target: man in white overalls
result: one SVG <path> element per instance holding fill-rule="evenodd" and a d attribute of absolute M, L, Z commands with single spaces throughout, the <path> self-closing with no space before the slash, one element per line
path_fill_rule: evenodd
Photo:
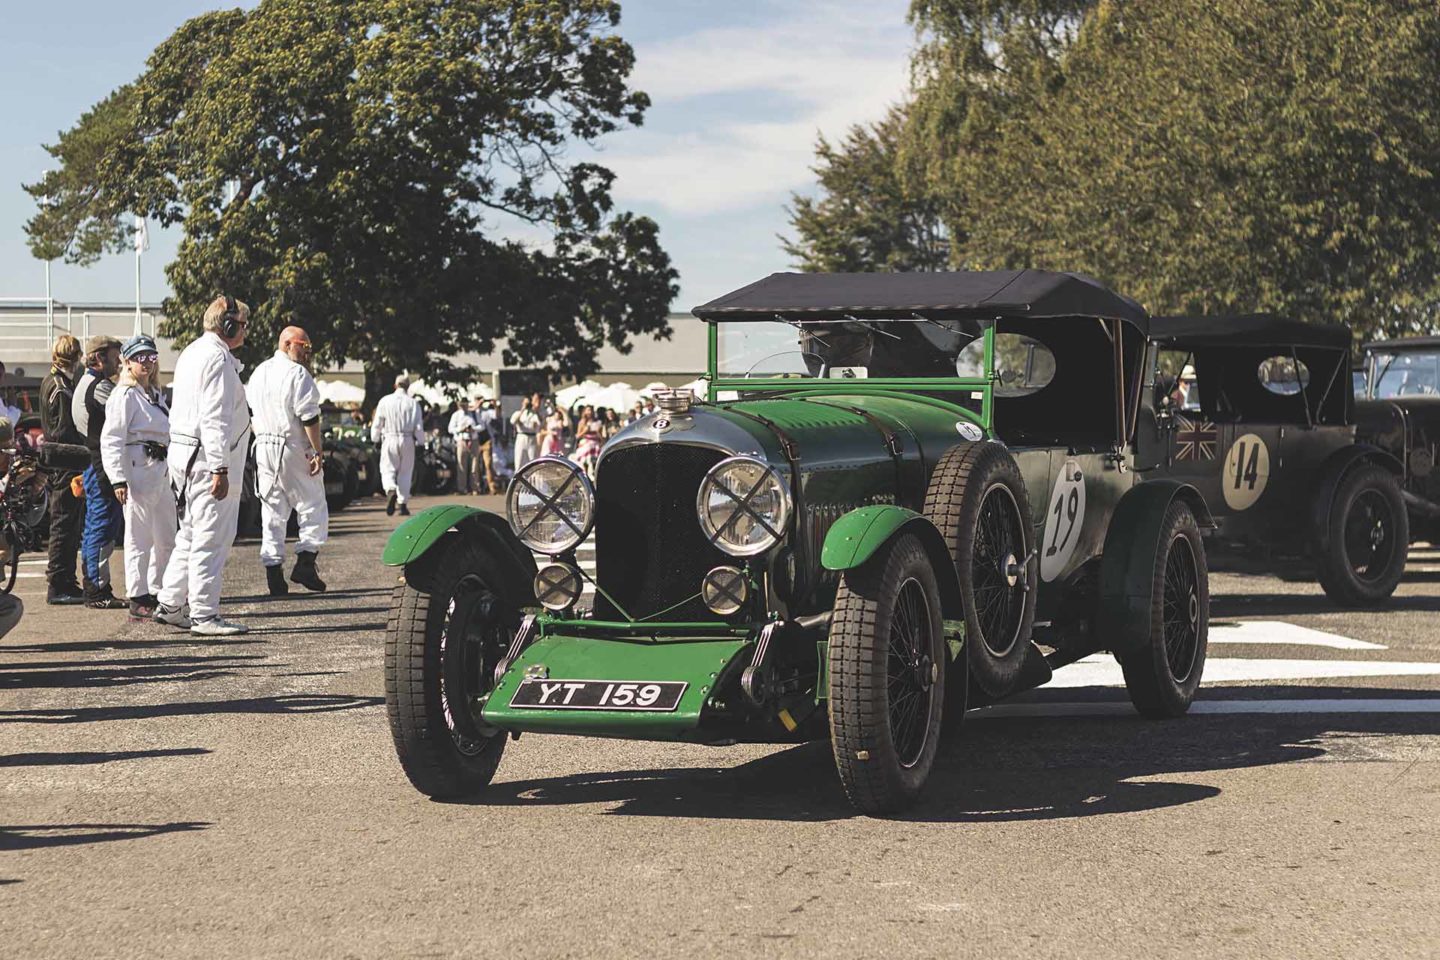
<path fill-rule="evenodd" d="M 204 636 L 229 636 L 248 632 L 247 627 L 224 620 L 219 614 L 223 570 L 236 532 L 241 488 L 245 469 L 250 419 L 240 372 L 244 365 L 231 352 L 243 344 L 250 313 L 249 305 L 224 295 L 213 300 L 204 313 L 202 336 L 184 349 L 175 366 L 168 466 L 171 483 L 177 493 L 180 524 L 156 606 L 155 620 Z"/>
<path fill-rule="evenodd" d="M 425 441 L 422 412 L 418 403 L 407 394 L 410 383 L 408 375 L 400 374 L 395 379 L 395 391 L 381 399 L 377 404 L 371 426 L 372 441 L 381 445 L 381 465 L 382 485 L 388 496 L 386 513 L 393 516 L 398 506 L 401 515 L 409 515 L 408 502 L 417 447 Z"/>
<path fill-rule="evenodd" d="M 297 559 L 289 580 L 318 592 L 327 589 L 316 568 L 317 552 L 328 540 L 328 511 L 323 482 L 323 445 L 320 422 L 321 393 L 308 367 L 313 345 L 305 329 L 290 325 L 281 332 L 277 353 L 257 366 L 247 386 L 255 433 L 258 492 L 261 503 L 262 527 L 261 561 L 265 568 L 269 592 L 273 597 L 288 594 L 283 568 L 286 532 L 291 511 L 296 512 L 298 525 Z"/>

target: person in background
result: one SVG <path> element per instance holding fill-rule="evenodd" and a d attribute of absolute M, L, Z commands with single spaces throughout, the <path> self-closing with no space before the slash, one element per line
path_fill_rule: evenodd
<path fill-rule="evenodd" d="M 477 436 L 479 432 L 479 424 L 466 399 L 461 398 L 449 419 L 447 427 L 454 443 L 457 468 L 456 487 L 457 493 L 468 495 L 474 493 L 480 478 L 474 474 L 474 468 L 478 447 Z"/>
<path fill-rule="evenodd" d="M 479 454 L 484 473 L 487 494 L 499 494 L 503 492 L 495 466 L 496 453 L 503 447 L 503 427 L 496 402 L 492 400 L 478 401 L 481 409 L 477 417 L 480 446 Z"/>
<path fill-rule="evenodd" d="M 515 430 L 515 437 L 513 469 L 517 472 L 538 455 L 538 437 L 543 425 L 543 408 L 540 394 L 536 393 L 524 400 L 521 409 L 512 414 L 510 421 Z"/>
<path fill-rule="evenodd" d="M 619 433 L 623 426 L 615 410 L 607 408 L 603 410 L 603 414 L 602 425 L 604 438 L 607 440 Z"/>
<path fill-rule="evenodd" d="M 203 312 L 203 334 L 183 350 L 174 373 L 168 470 L 171 484 L 178 492 L 179 528 L 158 599 L 154 620 L 204 636 L 221 637 L 248 633 L 248 628 L 220 617 L 223 570 L 236 532 L 250 428 L 249 410 L 240 376 L 243 365 L 232 353 L 244 343 L 250 316 L 250 306 L 227 295 L 215 298 Z"/>
<path fill-rule="evenodd" d="M 81 540 L 86 605 L 93 609 L 122 609 L 127 603 L 114 596 L 111 580 L 110 555 L 123 536 L 123 509 L 103 468 L 100 447 L 100 439 L 106 414 L 106 404 L 114 386 L 114 378 L 119 372 L 121 343 L 112 337 L 97 334 L 85 342 L 85 372 L 76 385 L 72 401 L 72 415 L 77 431 L 84 435 L 92 464 L 84 471 L 85 517 Z"/>
<path fill-rule="evenodd" d="M 584 469 L 589 478 L 594 482 L 599 454 L 603 444 L 602 425 L 595 415 L 594 407 L 585 406 L 582 410 L 576 429 L 576 463 Z"/>
<path fill-rule="evenodd" d="M 323 481 L 323 443 L 320 419 L 321 393 L 308 367 L 314 349 L 307 331 L 297 326 L 286 326 L 280 335 L 276 353 L 256 367 L 246 389 L 254 420 L 256 470 L 262 522 L 261 562 L 265 569 L 269 594 L 276 597 L 288 594 L 283 568 L 287 527 L 292 511 L 296 514 L 298 530 L 296 561 L 289 580 L 316 592 L 324 592 L 327 586 L 316 569 L 318 553 L 328 540 L 328 510 Z"/>
<path fill-rule="evenodd" d="M 53 605 L 76 605 L 84 602 L 76 572 L 85 508 L 84 502 L 74 489 L 73 482 L 81 476 L 78 472 L 56 470 L 49 477 L 50 519 L 47 572 L 47 603 Z M 76 429 L 72 407 L 76 379 L 80 372 L 81 346 L 77 338 L 63 333 L 53 344 L 51 368 L 41 382 L 41 417 L 45 441 L 80 446 L 85 444 L 85 437 Z"/>
<path fill-rule="evenodd" d="M 566 448 L 565 434 L 568 424 L 564 412 L 555 406 L 546 419 L 540 446 L 542 455 L 551 456 L 563 456 Z"/>
<path fill-rule="evenodd" d="M 26 405 L 24 410 L 10 403 L 10 397 L 0 398 L 0 416 L 6 417 L 12 425 L 12 431 L 19 423 L 20 419 L 29 408 L 28 399 L 22 391 L 20 401 Z M 0 361 L 0 388 L 3 388 L 6 375 L 6 368 L 4 363 Z"/>
<path fill-rule="evenodd" d="M 638 400 L 629 412 L 626 421 L 626 425 L 633 424 L 645 416 L 644 404 Z"/>
<path fill-rule="evenodd" d="M 176 505 L 168 474 L 169 411 L 158 381 L 158 349 L 153 338 L 142 334 L 128 339 L 121 349 L 123 365 L 118 382 L 107 401 L 100 441 L 102 466 L 123 509 L 125 578 L 132 620 L 150 619 L 154 615 L 165 569 L 174 546 L 177 524 Z"/>
<path fill-rule="evenodd" d="M 394 515 L 398 507 L 400 515 L 410 515 L 408 504 L 417 446 L 425 442 L 422 410 L 416 400 L 408 395 L 409 375 L 401 374 L 395 377 L 395 390 L 377 403 L 371 427 L 372 440 L 381 446 L 381 463 L 382 485 L 388 497 L 386 511 L 387 515 Z"/>

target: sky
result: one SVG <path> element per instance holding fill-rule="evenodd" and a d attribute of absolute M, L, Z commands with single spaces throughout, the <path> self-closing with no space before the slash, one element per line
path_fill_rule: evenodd
<path fill-rule="evenodd" d="M 614 191 L 618 206 L 652 217 L 680 275 L 680 294 L 671 308 L 681 312 L 772 272 L 792 268 L 776 235 L 790 232 L 785 207 L 794 192 L 814 193 L 813 148 L 818 134 L 838 140 L 852 124 L 873 122 L 906 93 L 913 32 L 905 20 L 907 0 L 624 0 L 620 34 L 634 46 L 638 61 L 630 82 L 653 99 L 643 126 L 614 133 L 595 146 L 596 158 L 617 173 Z M 5 91 L 0 124 L 0 299 L 44 297 L 44 268 L 28 251 L 22 226 L 36 209 L 21 187 L 55 164 L 42 147 L 113 89 L 139 75 L 151 50 L 189 17 L 227 5 L 200 0 L 48 0 L 0 0 L 0 88 Z M 91 268 L 52 264 L 52 294 L 58 301 L 134 301 L 134 255 L 108 255 Z M 141 260 L 142 300 L 159 301 L 169 292 L 163 268 L 174 255 L 179 232 L 151 230 L 151 248 Z"/>

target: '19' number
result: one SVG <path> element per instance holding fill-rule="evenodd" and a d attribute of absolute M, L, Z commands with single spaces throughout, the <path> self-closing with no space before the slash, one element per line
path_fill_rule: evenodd
<path fill-rule="evenodd" d="M 1079 511 L 1079 491 L 1077 487 L 1070 487 L 1068 492 L 1062 488 L 1057 495 L 1052 509 L 1055 519 L 1051 543 L 1046 551 L 1046 556 L 1052 556 L 1065 547 L 1075 529 Z M 1069 520 L 1062 539 L 1060 533 L 1060 527 L 1063 520 Z"/>

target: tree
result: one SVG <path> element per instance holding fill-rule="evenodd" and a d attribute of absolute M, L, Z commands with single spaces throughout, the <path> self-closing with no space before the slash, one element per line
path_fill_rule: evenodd
<path fill-rule="evenodd" d="M 1433 5 L 1402 0 L 1157 0 L 1145 3 L 1103 2 L 1085 21 L 1064 63 L 1065 83 L 1029 109 L 1008 116 L 984 162 L 965 163 L 964 179 L 971 215 L 967 260 L 985 267 L 1032 265 L 1084 270 L 1141 299 L 1154 312 L 1270 311 L 1300 319 L 1350 323 L 1364 334 L 1399 334 L 1433 327 L 1440 301 L 1440 247 L 1432 239 L 1440 208 L 1435 176 L 1440 169 L 1440 89 L 1433 67 L 1440 59 L 1440 13 Z"/>
<path fill-rule="evenodd" d="M 624 350 L 631 334 L 668 334 L 665 318 L 677 278 L 651 220 L 612 209 L 610 170 L 566 157 L 566 147 L 640 123 L 649 98 L 626 87 L 634 52 L 614 31 L 621 13 L 616 0 L 263 0 L 252 10 L 208 13 L 186 22 L 153 52 L 142 75 L 88 112 L 49 149 L 62 166 L 26 190 L 48 202 L 26 226 L 36 255 L 62 249 L 70 262 L 84 263 L 127 244 L 131 212 L 184 228 L 179 254 L 166 270 L 175 294 L 166 302 L 167 333 L 183 343 L 196 334 L 205 304 L 222 289 L 256 306 L 249 355 L 265 355 L 281 325 L 300 322 L 313 332 L 319 361 L 363 360 L 371 399 L 399 369 L 454 381 L 467 376 L 454 359 L 465 352 L 489 353 L 504 339 L 503 361 L 578 377 L 594 370 L 596 351 L 605 343 Z M 543 236 L 543 243 L 524 244 L 499 234 L 518 223 Z"/>
<path fill-rule="evenodd" d="M 898 148 L 907 118 L 902 107 L 892 107 L 883 120 L 869 127 L 854 125 L 837 148 L 821 135 L 816 146 L 818 165 L 812 168 L 818 177 L 821 194 L 817 199 L 794 194 L 789 214 L 797 239 L 781 238 L 785 249 L 807 271 L 855 271 L 876 270 L 909 271 L 942 269 L 947 261 L 947 246 L 936 201 L 914 190 L 924 182 L 922 177 L 907 177 Z"/>

